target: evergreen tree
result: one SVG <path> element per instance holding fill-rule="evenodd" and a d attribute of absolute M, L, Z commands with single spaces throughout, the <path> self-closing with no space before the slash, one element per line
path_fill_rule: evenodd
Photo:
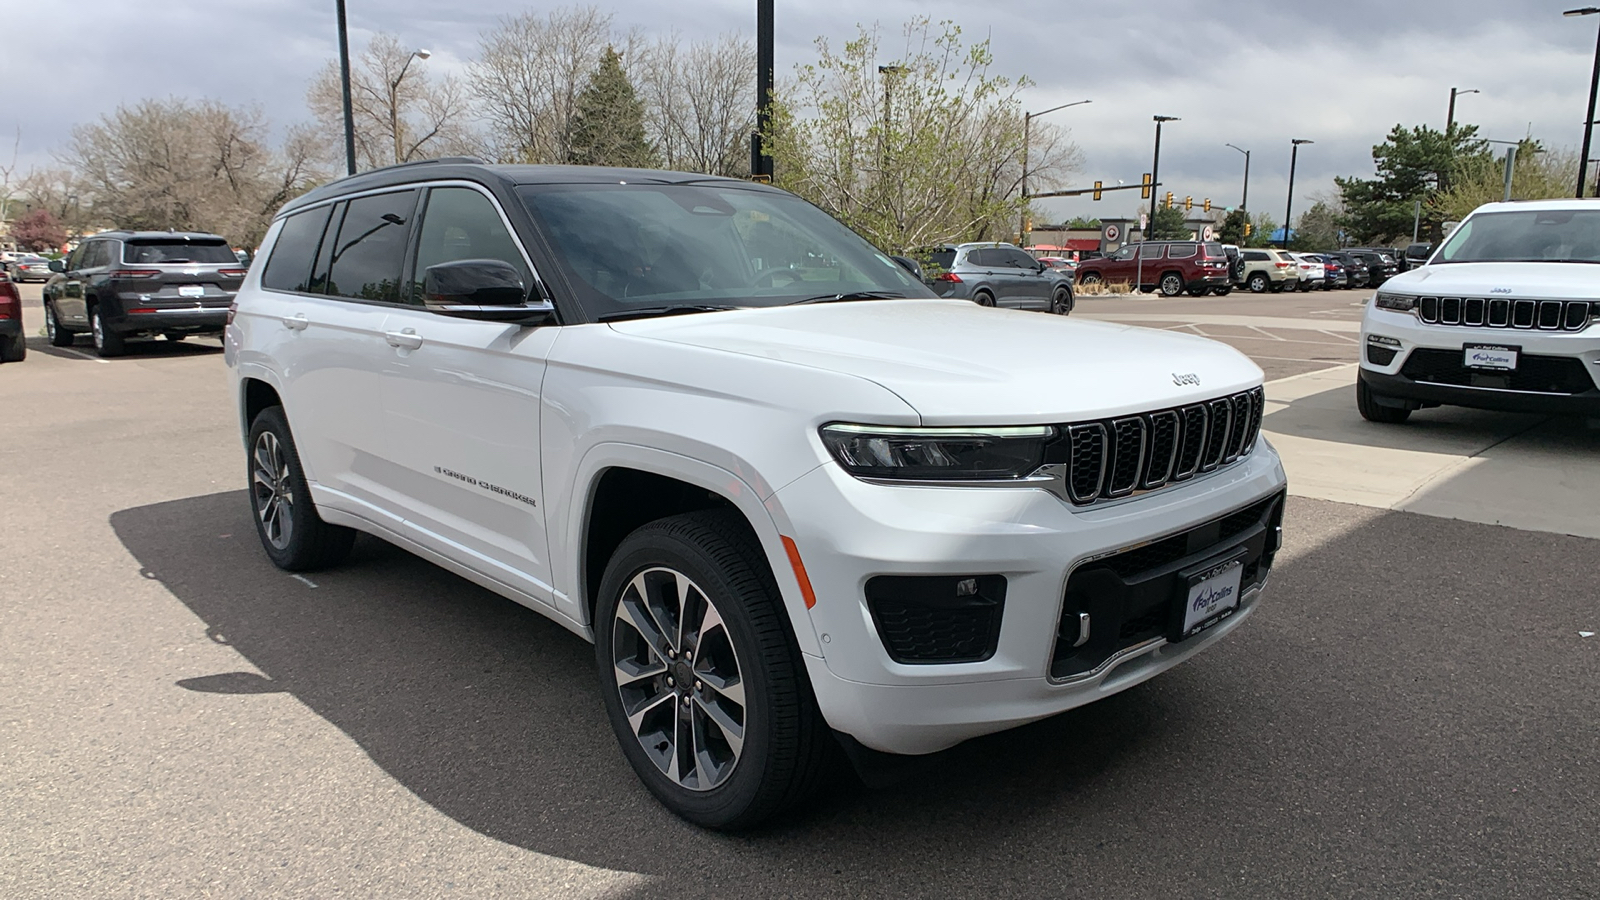
<path fill-rule="evenodd" d="M 1150 230 L 1149 240 L 1189 240 L 1193 232 L 1186 226 L 1186 214 L 1180 206 L 1167 207 L 1163 205 L 1158 205 Z"/>
<path fill-rule="evenodd" d="M 1490 156 L 1487 143 L 1477 137 L 1476 125 L 1456 125 L 1449 134 L 1421 125 L 1410 129 L 1396 124 L 1383 143 L 1373 147 L 1372 153 L 1378 176 L 1374 179 L 1336 178 L 1346 212 L 1345 223 L 1355 240 L 1362 243 L 1385 242 L 1402 235 L 1411 236 L 1417 201 L 1423 201 L 1421 225 L 1424 234 L 1438 238 L 1441 219 L 1430 203 L 1437 193 L 1448 189 L 1451 176 L 1464 167 L 1474 167 Z"/>
<path fill-rule="evenodd" d="M 1222 243 L 1242 246 L 1245 242 L 1245 226 L 1249 219 L 1248 213 L 1243 208 L 1234 208 L 1227 216 L 1221 226 L 1219 234 L 1219 238 Z"/>
<path fill-rule="evenodd" d="M 588 83 L 577 99 L 573 120 L 568 161 L 573 164 L 651 168 L 658 167 L 657 154 L 645 135 L 644 106 L 622 67 L 620 55 L 609 45 L 600 58 L 599 66 L 591 75 Z"/>

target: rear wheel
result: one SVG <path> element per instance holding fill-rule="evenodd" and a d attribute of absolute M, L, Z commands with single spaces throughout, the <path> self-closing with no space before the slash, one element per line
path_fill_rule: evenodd
<path fill-rule="evenodd" d="M 91 332 L 97 354 L 101 357 L 115 357 L 123 355 L 126 351 L 125 342 L 123 336 L 104 328 L 97 308 L 92 308 L 89 313 Z"/>
<path fill-rule="evenodd" d="M 645 786 L 670 810 L 693 823 L 718 830 L 747 828 L 807 798 L 816 788 L 826 767 L 830 736 L 818 710 L 788 629 L 779 593 L 761 551 L 735 512 L 703 511 L 670 517 L 643 526 L 623 540 L 606 569 L 596 613 L 596 658 L 606 708 L 623 753 Z"/>
<path fill-rule="evenodd" d="M 1071 313 L 1074 305 L 1073 297 L 1069 289 L 1063 286 L 1056 288 L 1053 294 L 1050 308 L 1050 312 L 1060 315 L 1067 315 Z"/>
<path fill-rule="evenodd" d="M 52 303 L 47 301 L 44 305 L 45 323 L 48 342 L 54 347 L 69 347 L 74 343 L 75 334 L 60 326 Z"/>
<path fill-rule="evenodd" d="M 1216 296 L 1226 296 L 1230 294 L 1232 290 L 1232 286 L 1227 286 L 1223 287 L 1212 288 L 1212 293 Z"/>
<path fill-rule="evenodd" d="M 258 533 L 265 551 L 275 565 L 289 571 L 308 571 L 327 567 L 342 561 L 350 552 L 356 533 L 351 529 L 325 523 L 315 509 L 282 407 L 272 406 L 259 413 L 252 424 L 249 437 L 248 475 L 251 504 Z"/>
<path fill-rule="evenodd" d="M 992 294 L 985 290 L 981 290 L 974 293 L 972 300 L 980 306 L 991 307 L 995 306 L 995 300 Z"/>
<path fill-rule="evenodd" d="M 1266 274 L 1261 272 L 1256 272 L 1249 276 L 1247 283 L 1248 289 L 1254 293 L 1262 293 L 1268 290 L 1270 282 Z"/>
<path fill-rule="evenodd" d="M 20 333 L 13 336 L 0 338 L 0 362 L 19 362 L 24 361 L 26 354 L 26 345 L 24 336 Z"/>
<path fill-rule="evenodd" d="M 1180 274 L 1175 272 L 1169 272 L 1162 276 L 1159 283 L 1159 287 L 1162 295 L 1168 297 L 1175 297 L 1184 292 L 1185 285 L 1184 280 Z"/>
<path fill-rule="evenodd" d="M 1389 424 L 1397 424 L 1406 422 L 1412 410 L 1402 407 L 1381 405 L 1378 401 L 1378 396 L 1371 391 L 1366 382 L 1358 377 L 1356 391 L 1358 411 L 1366 421 Z"/>
<path fill-rule="evenodd" d="M 1211 290 L 1202 285 L 1195 285 L 1187 288 L 1187 293 L 1192 297 L 1203 297 Z"/>
<path fill-rule="evenodd" d="M 1102 283 L 1102 279 L 1101 275 L 1095 272 L 1090 272 L 1082 274 L 1078 279 L 1079 283 L 1083 285 L 1098 285 Z"/>

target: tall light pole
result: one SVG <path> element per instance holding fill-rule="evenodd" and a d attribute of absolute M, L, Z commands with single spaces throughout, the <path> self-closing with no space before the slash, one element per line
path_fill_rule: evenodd
<path fill-rule="evenodd" d="M 356 169 L 353 118 L 347 24 L 345 0 L 336 0 L 337 33 L 339 45 L 344 137 L 347 171 L 347 175 L 355 175 Z"/>
<path fill-rule="evenodd" d="M 771 97 L 774 87 L 774 0 L 757 0 L 757 130 L 751 137 L 751 167 L 753 179 L 770 183 L 773 176 L 773 160 L 764 144 L 771 125 Z"/>
<path fill-rule="evenodd" d="M 412 60 L 417 59 L 426 60 L 432 55 L 428 49 L 417 49 L 412 52 L 396 76 L 389 84 L 389 92 L 388 96 L 391 125 L 391 132 L 393 137 L 395 164 L 406 162 L 402 155 L 402 139 L 399 131 L 398 112 L 398 88 L 403 80 Z"/>
<path fill-rule="evenodd" d="M 1283 248 L 1288 249 L 1290 238 L 1290 226 L 1292 207 L 1292 195 L 1298 149 L 1299 145 L 1315 143 L 1307 139 L 1292 139 L 1292 145 L 1291 166 L 1289 174 L 1288 195 L 1286 203 L 1286 212 L 1284 225 Z"/>
<path fill-rule="evenodd" d="M 1452 87 L 1450 91 L 1450 97 L 1447 115 L 1447 125 L 1445 133 L 1448 138 L 1453 131 L 1457 95 L 1474 94 L 1482 93 L 1477 89 L 1459 90 L 1458 88 Z"/>
<path fill-rule="evenodd" d="M 1240 210 L 1247 210 L 1248 186 L 1249 171 L 1251 151 L 1240 148 L 1228 142 L 1226 146 L 1242 153 L 1245 157 L 1244 178 L 1242 197 L 1240 205 Z"/>
<path fill-rule="evenodd" d="M 1575 197 L 1581 198 L 1584 193 L 1595 113 L 1597 90 L 1600 90 L 1600 31 L 1597 31 L 1597 39 L 1585 125 L 1585 130 L 1580 157 L 1579 172 Z M 1578 17 L 1600 13 L 1600 7 L 1585 7 L 1563 11 L 1565 17 Z M 1599 184 L 1596 192 L 1600 192 Z"/>
<path fill-rule="evenodd" d="M 1177 117 L 1157 115 L 1152 117 L 1155 124 L 1155 138 L 1151 180 L 1152 184 L 1150 209 L 1147 227 L 1143 235 L 1144 240 L 1149 240 L 1154 228 L 1157 200 L 1159 193 L 1159 157 L 1162 125 L 1166 122 L 1181 120 Z"/>
<path fill-rule="evenodd" d="M 1029 148 L 1031 141 L 1031 119 L 1071 107 L 1087 104 L 1093 101 L 1087 99 L 1064 104 L 1036 113 L 1025 113 L 1021 163 L 1021 192 L 1022 202 L 1019 214 L 1019 246 L 1024 246 L 1026 238 L 1026 221 L 1029 194 L 1027 185 Z"/>

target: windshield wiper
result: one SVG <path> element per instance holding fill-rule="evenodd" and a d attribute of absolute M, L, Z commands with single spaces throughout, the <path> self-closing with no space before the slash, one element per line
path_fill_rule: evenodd
<path fill-rule="evenodd" d="M 904 298 L 905 295 L 899 293 L 883 291 L 857 291 L 853 292 L 820 295 L 795 301 L 785 305 L 797 305 L 845 301 L 876 299 L 889 299 Z"/>
<path fill-rule="evenodd" d="M 725 311 L 734 309 L 738 307 L 715 305 L 678 305 L 641 308 L 610 313 L 599 316 L 597 321 L 606 322 L 643 318 L 715 311 Z"/>

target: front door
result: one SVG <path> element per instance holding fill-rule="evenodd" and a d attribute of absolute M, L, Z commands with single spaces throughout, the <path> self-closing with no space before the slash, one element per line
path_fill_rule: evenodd
<path fill-rule="evenodd" d="M 440 316 L 422 305 L 422 286 L 428 266 L 463 259 L 497 259 L 515 266 L 531 286 L 533 269 L 491 195 L 472 186 L 439 186 L 429 190 L 406 286 L 407 305 L 391 309 L 383 328 L 389 345 L 382 387 L 391 477 L 412 537 L 432 549 L 547 602 L 551 596 L 539 449 L 541 388 L 549 352 L 560 330 L 554 326 L 533 328 Z"/>

